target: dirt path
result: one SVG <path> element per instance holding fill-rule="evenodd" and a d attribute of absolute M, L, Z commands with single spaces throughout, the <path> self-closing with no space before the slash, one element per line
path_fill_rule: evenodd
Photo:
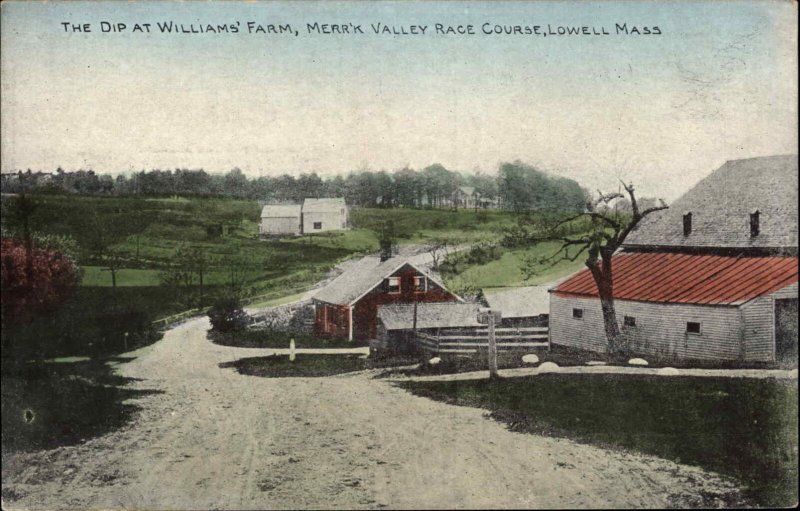
<path fill-rule="evenodd" d="M 734 488 L 730 482 L 698 469 L 655 458 L 577 444 L 571 441 L 509 432 L 499 423 L 485 418 L 483 410 L 449 405 L 414 396 L 384 380 L 371 379 L 370 371 L 334 377 L 270 379 L 239 375 L 234 369 L 221 369 L 218 363 L 275 352 L 217 346 L 206 340 L 207 320 L 197 319 L 170 330 L 162 341 L 140 351 L 136 359 L 117 368 L 122 375 L 142 379 L 134 383 L 135 388 L 164 390 L 135 401 L 144 408 L 132 423 L 120 430 L 81 445 L 19 456 L 3 476 L 3 485 L 21 498 L 4 508 L 45 509 L 82 508 L 193 509 L 350 508 L 662 507 L 689 501 L 675 495 L 691 496 Z"/>

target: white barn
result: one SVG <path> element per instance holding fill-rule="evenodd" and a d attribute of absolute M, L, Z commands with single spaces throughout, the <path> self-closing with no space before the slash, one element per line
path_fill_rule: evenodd
<path fill-rule="evenodd" d="M 302 232 L 302 214 L 300 205 L 266 205 L 262 208 L 259 232 L 262 237 L 273 236 L 300 235 Z"/>
<path fill-rule="evenodd" d="M 798 161 L 796 154 L 729 161 L 700 182 L 667 209 L 648 216 L 628 238 L 621 251 L 613 256 L 615 308 L 623 340 L 637 353 L 686 359 L 729 360 L 796 363 L 798 352 Z M 587 268 L 550 290 L 550 336 L 553 344 L 600 352 L 607 349 L 600 303 L 595 283 Z"/>
<path fill-rule="evenodd" d="M 302 233 L 307 234 L 335 230 L 343 230 L 348 228 L 348 209 L 343 198 L 306 198 L 302 207 Z"/>

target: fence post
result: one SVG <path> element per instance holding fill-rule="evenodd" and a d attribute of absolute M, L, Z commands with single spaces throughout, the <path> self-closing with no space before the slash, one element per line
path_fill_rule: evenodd
<path fill-rule="evenodd" d="M 489 376 L 490 379 L 498 378 L 497 355 L 497 350 L 495 332 L 495 312 L 490 310 L 488 314 L 488 354 Z"/>

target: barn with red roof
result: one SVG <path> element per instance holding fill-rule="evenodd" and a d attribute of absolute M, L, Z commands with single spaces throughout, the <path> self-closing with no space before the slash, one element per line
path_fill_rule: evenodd
<path fill-rule="evenodd" d="M 623 339 L 636 353 L 685 359 L 730 360 L 768 362 L 797 360 L 798 286 L 798 156 L 777 156 L 730 161 L 695 186 L 668 209 L 647 217 L 613 258 L 615 306 Z M 550 334 L 552 343 L 603 353 L 607 347 L 597 288 L 589 270 L 585 268 L 550 291 Z"/>

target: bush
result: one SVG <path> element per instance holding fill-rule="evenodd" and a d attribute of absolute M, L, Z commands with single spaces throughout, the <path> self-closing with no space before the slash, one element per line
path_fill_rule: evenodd
<path fill-rule="evenodd" d="M 248 324 L 248 317 L 242 308 L 238 298 L 224 298 L 215 303 L 208 313 L 213 330 L 225 333 L 244 330 Z"/>

